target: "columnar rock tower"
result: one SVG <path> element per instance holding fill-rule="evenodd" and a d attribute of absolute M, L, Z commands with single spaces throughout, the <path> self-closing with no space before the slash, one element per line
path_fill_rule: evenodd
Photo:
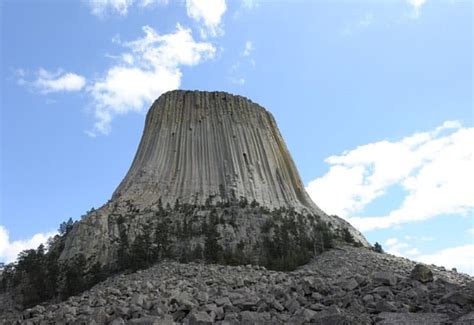
<path fill-rule="evenodd" d="M 206 233 L 199 233 L 199 224 L 208 225 L 211 217 L 220 222 L 216 227 L 221 243 L 228 250 L 243 249 L 255 255 L 257 263 L 262 258 L 257 250 L 262 241 L 263 232 L 272 237 L 272 231 L 268 232 L 268 225 L 272 218 L 284 216 L 290 211 L 291 216 L 299 215 L 298 221 L 309 238 L 315 238 L 307 216 L 329 225 L 332 232 L 349 232 L 356 243 L 367 246 L 367 241 L 355 228 L 336 216 L 329 216 L 316 206 L 306 192 L 293 161 L 271 114 L 262 107 L 243 97 L 221 92 L 187 91 L 177 90 L 163 94 L 153 104 L 147 115 L 144 132 L 131 168 L 106 205 L 90 214 L 75 226 L 67 237 L 61 258 L 67 259 L 81 253 L 91 260 L 107 264 L 116 260 L 121 240 L 126 236 L 131 243 L 144 231 L 164 227 L 162 220 L 167 219 L 166 228 L 169 232 L 175 254 L 182 256 L 182 250 L 193 249 L 205 243 Z M 248 208 L 242 202 L 252 203 L 252 209 Z M 267 230 L 262 231 L 263 223 L 267 223 Z M 176 208 L 184 204 L 186 209 Z M 230 202 L 241 202 L 234 206 Z M 163 212 L 166 205 L 168 210 Z"/>
<path fill-rule="evenodd" d="M 241 96 L 235 96 L 222 92 L 182 91 L 171 91 L 161 96 L 152 106 L 147 116 L 143 136 L 131 168 L 113 195 L 112 200 L 132 200 L 138 207 L 146 207 L 156 203 L 160 197 L 163 203 L 174 204 L 177 199 L 184 203 L 204 203 L 210 195 L 216 201 L 226 200 L 232 195 L 253 200 L 268 208 L 293 207 L 298 210 L 307 209 L 319 215 L 324 213 L 311 200 L 305 190 L 295 166 L 272 115 L 262 107 Z"/>

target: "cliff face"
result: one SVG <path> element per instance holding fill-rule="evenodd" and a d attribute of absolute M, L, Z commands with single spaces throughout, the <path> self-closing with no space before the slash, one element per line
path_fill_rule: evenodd
<path fill-rule="evenodd" d="M 132 166 L 108 203 L 76 224 L 67 236 L 61 258 L 66 261 L 81 253 L 91 262 L 97 261 L 104 265 L 114 264 L 122 254 L 130 254 L 133 243 L 143 234 L 155 241 L 150 249 L 159 250 L 162 233 L 166 231 L 167 254 L 172 258 L 188 259 L 189 252 L 204 250 L 210 235 L 218 239 L 217 246 L 222 254 L 214 261 L 221 261 L 224 255 L 242 260 L 242 256 L 233 256 L 244 252 L 246 261 L 268 265 L 268 251 L 273 251 L 270 246 L 262 248 L 264 242 L 274 242 L 277 235 L 282 243 L 292 239 L 292 244 L 285 244 L 286 256 L 304 250 L 306 259 L 310 252 L 327 248 L 325 230 L 344 241 L 352 238 L 354 243 L 364 246 L 369 245 L 363 235 L 345 221 L 335 216 L 328 216 L 312 202 L 305 189 L 272 115 L 262 107 L 245 98 L 221 92 L 173 91 L 163 95 L 155 101 L 147 115 L 144 132 Z M 279 231 L 284 227 L 293 229 L 289 236 Z"/>
<path fill-rule="evenodd" d="M 295 166 L 272 115 L 262 107 L 245 98 L 221 92 L 173 91 L 162 95 L 152 106 L 147 116 L 144 133 L 134 161 L 127 175 L 115 192 L 112 200 L 131 200 L 139 207 L 146 207 L 156 204 L 161 197 L 163 204 L 174 204 L 177 199 L 182 203 L 203 203 L 211 196 L 215 202 L 228 200 L 232 196 L 237 198 L 244 197 L 250 202 L 254 200 L 267 208 L 292 207 L 298 210 L 307 209 L 317 214 L 324 214 L 311 200 L 305 190 Z"/>

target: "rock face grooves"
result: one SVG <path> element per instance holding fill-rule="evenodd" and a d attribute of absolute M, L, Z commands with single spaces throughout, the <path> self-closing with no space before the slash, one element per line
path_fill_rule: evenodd
<path fill-rule="evenodd" d="M 219 245 L 232 254 L 242 252 L 255 263 L 263 263 L 267 256 L 261 245 L 267 237 L 270 242 L 274 232 L 266 234 L 264 224 L 281 223 L 284 218 L 299 222 L 301 230 L 298 236 L 294 235 L 293 241 L 302 245 L 303 235 L 316 242 L 323 235 L 320 226 L 328 226 L 333 235 L 341 237 L 344 229 L 348 230 L 354 241 L 364 246 L 369 246 L 364 236 L 343 219 L 326 214 L 314 204 L 305 190 L 294 163 L 271 114 L 262 107 L 243 97 L 220 92 L 184 91 L 172 91 L 162 95 L 155 101 L 147 115 L 144 132 L 137 152 L 131 167 L 107 204 L 90 213 L 73 227 L 66 237 L 60 259 L 67 260 L 83 254 L 89 261 L 97 261 L 104 265 L 114 265 L 124 253 L 128 252 L 137 238 L 148 231 L 152 239 L 157 240 L 159 232 L 166 232 L 170 240 L 170 257 L 180 258 L 205 245 L 210 230 L 202 231 L 211 223 L 219 235 Z"/>
<path fill-rule="evenodd" d="M 163 95 L 154 103 L 147 116 L 144 133 L 138 150 L 130 170 L 113 195 L 112 200 L 130 200 L 139 207 L 149 206 L 158 202 L 174 204 L 177 199 L 182 203 L 202 203 L 211 196 L 215 202 L 225 200 L 232 196 L 236 198 L 245 197 L 249 202 L 253 200 L 268 208 L 293 207 L 298 210 L 306 209 L 319 215 L 324 214 L 311 200 L 305 190 L 294 163 L 283 140 L 272 115 L 262 107 L 243 97 L 220 92 L 184 91 L 172 91 Z"/>

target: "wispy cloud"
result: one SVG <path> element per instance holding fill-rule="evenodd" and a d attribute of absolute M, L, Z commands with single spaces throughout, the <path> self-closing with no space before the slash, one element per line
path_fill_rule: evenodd
<path fill-rule="evenodd" d="M 54 231 L 45 233 L 39 233 L 32 236 L 31 238 L 23 240 L 10 241 L 9 234 L 7 230 L 4 226 L 0 225 L 0 261 L 6 263 L 14 262 L 21 251 L 28 249 L 33 249 L 37 248 L 41 244 L 46 244 L 48 238 L 53 236 L 58 233 Z"/>
<path fill-rule="evenodd" d="M 201 36 L 205 37 L 210 36 L 214 37 L 223 34 L 223 30 L 221 24 L 222 18 L 227 8 L 225 0 L 186 0 L 186 5 L 187 15 L 192 19 L 201 24 Z"/>
<path fill-rule="evenodd" d="M 241 54 L 244 56 L 250 56 L 250 55 L 254 49 L 253 43 L 250 41 L 246 41 L 243 53 Z"/>
<path fill-rule="evenodd" d="M 416 236 L 416 237 L 405 235 L 401 241 L 399 238 L 393 237 L 389 238 L 383 242 L 384 250 L 389 253 L 394 255 L 407 257 L 419 255 L 421 251 L 417 247 L 420 243 L 433 240 L 433 237 L 423 236 Z"/>
<path fill-rule="evenodd" d="M 412 8 L 412 13 L 411 17 L 415 19 L 419 18 L 421 10 L 426 1 L 427 0 L 407 0 L 407 2 Z"/>
<path fill-rule="evenodd" d="M 309 183 L 307 189 L 312 198 L 324 210 L 331 214 L 336 214 L 345 218 L 363 231 L 393 227 L 403 223 L 424 220 L 440 215 L 450 214 L 465 215 L 472 212 L 474 207 L 474 188 L 470 185 L 474 183 L 474 156 L 472 144 L 474 140 L 474 128 L 464 128 L 459 122 L 448 121 L 439 127 L 429 132 L 417 133 L 395 142 L 385 141 L 374 142 L 326 159 L 330 166 L 329 171 L 321 177 Z M 362 213 L 365 207 L 376 199 L 382 197 L 390 187 L 396 185 L 400 186 L 407 192 L 401 205 L 384 216 L 374 217 L 349 217 L 354 214 Z"/>
<path fill-rule="evenodd" d="M 48 71 L 45 69 L 41 68 L 35 73 L 30 73 L 22 69 L 15 70 L 15 76 L 19 85 L 24 86 L 40 93 L 45 94 L 61 92 L 73 92 L 82 90 L 86 84 L 86 78 L 78 74 L 69 72 L 64 72 L 61 68 L 54 72 Z"/>
<path fill-rule="evenodd" d="M 399 256 L 403 256 L 404 254 L 400 250 L 407 249 L 411 246 L 408 243 L 400 241 L 398 238 L 389 238 L 384 242 L 385 248 L 384 246 L 385 251 L 391 254 Z"/>
<path fill-rule="evenodd" d="M 403 241 L 396 238 L 389 238 L 384 243 L 384 250 L 388 253 L 393 255 L 405 257 L 420 262 L 428 264 L 433 264 L 439 266 L 443 266 L 449 269 L 456 268 L 462 272 L 474 275 L 474 244 L 470 244 L 446 248 L 427 254 L 422 253 L 419 248 L 415 247 L 416 242 L 423 241 L 423 238 L 409 238 L 408 241 Z"/>
<path fill-rule="evenodd" d="M 164 5 L 168 3 L 168 0 L 89 0 L 89 6 L 93 15 L 100 17 L 104 17 L 108 14 L 117 14 L 121 16 L 125 16 L 128 14 L 129 8 L 134 5 L 138 5 L 140 7 L 147 7 L 154 4 L 158 3 Z"/>
<path fill-rule="evenodd" d="M 242 6 L 247 9 L 253 9 L 260 5 L 258 0 L 242 0 Z"/>
<path fill-rule="evenodd" d="M 86 84 L 86 80 L 83 76 L 73 73 L 65 73 L 60 70 L 56 72 L 50 72 L 44 69 L 40 69 L 38 72 L 38 77 L 33 84 L 41 93 L 63 92 L 80 91 Z"/>
<path fill-rule="evenodd" d="M 122 41 L 118 35 L 113 38 L 112 42 L 120 47 L 123 52 L 116 55 L 106 55 L 114 61 L 111 66 L 97 77 L 86 82 L 86 78 L 78 74 L 64 71 L 60 68 L 54 73 L 41 68 L 36 74 L 29 73 L 21 68 L 14 71 L 14 76 L 18 84 L 43 94 L 66 92 L 81 91 L 91 98 L 92 110 L 95 119 L 94 128 L 84 131 L 87 136 L 94 137 L 100 134 L 108 134 L 111 129 L 111 124 L 114 117 L 132 112 L 141 112 L 163 93 L 167 91 L 179 88 L 181 84 L 183 66 L 194 66 L 215 57 L 216 49 L 214 45 L 208 42 L 200 42 L 195 40 L 190 29 L 177 24 L 175 32 L 167 34 L 159 34 L 152 27 L 146 26 L 142 27 L 144 36 L 132 41 Z"/>
<path fill-rule="evenodd" d="M 119 62 L 106 71 L 104 76 L 95 81 L 88 89 L 93 98 L 94 104 L 94 113 L 96 120 L 94 130 L 89 130 L 88 135 L 94 135 L 98 132 L 102 134 L 109 133 L 112 119 L 117 115 L 125 114 L 131 111 L 141 111 L 162 93 L 180 87 L 182 74 L 180 66 L 194 66 L 205 60 L 213 58 L 217 49 L 211 44 L 204 42 L 197 42 L 193 39 L 191 30 L 178 24 L 174 33 L 160 35 L 152 28 L 148 26 L 143 27 L 144 37 L 128 42 L 115 41 L 128 50 L 119 56 Z"/>
<path fill-rule="evenodd" d="M 255 68 L 256 63 L 255 62 L 251 55 L 255 49 L 252 41 L 246 41 L 235 63 L 230 67 L 229 72 L 229 80 L 234 84 L 239 85 L 243 85 L 246 83 L 245 72 L 247 70 Z"/>
<path fill-rule="evenodd" d="M 413 259 L 428 264 L 433 264 L 443 266 L 449 269 L 452 268 L 457 268 L 458 271 L 466 273 L 474 276 L 474 244 L 469 244 L 443 249 L 430 254 L 426 254 L 420 255 L 413 257 Z"/>

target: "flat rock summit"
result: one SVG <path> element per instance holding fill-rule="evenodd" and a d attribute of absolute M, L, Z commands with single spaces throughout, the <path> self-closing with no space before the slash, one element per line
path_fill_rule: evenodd
<path fill-rule="evenodd" d="M 360 232 L 343 219 L 325 213 L 309 197 L 273 117 L 266 109 L 246 98 L 222 92 L 174 90 L 161 95 L 152 105 L 147 115 L 142 138 L 130 168 L 108 202 L 101 207 L 88 212 L 78 221 L 67 221 L 60 226 L 60 234 L 50 239 L 47 245 L 21 252 L 16 263 L 5 266 L 0 272 L 0 324 L 328 324 L 474 324 L 474 282 L 472 277 L 432 265 L 425 265 L 384 253 L 380 246 L 372 247 Z"/>

